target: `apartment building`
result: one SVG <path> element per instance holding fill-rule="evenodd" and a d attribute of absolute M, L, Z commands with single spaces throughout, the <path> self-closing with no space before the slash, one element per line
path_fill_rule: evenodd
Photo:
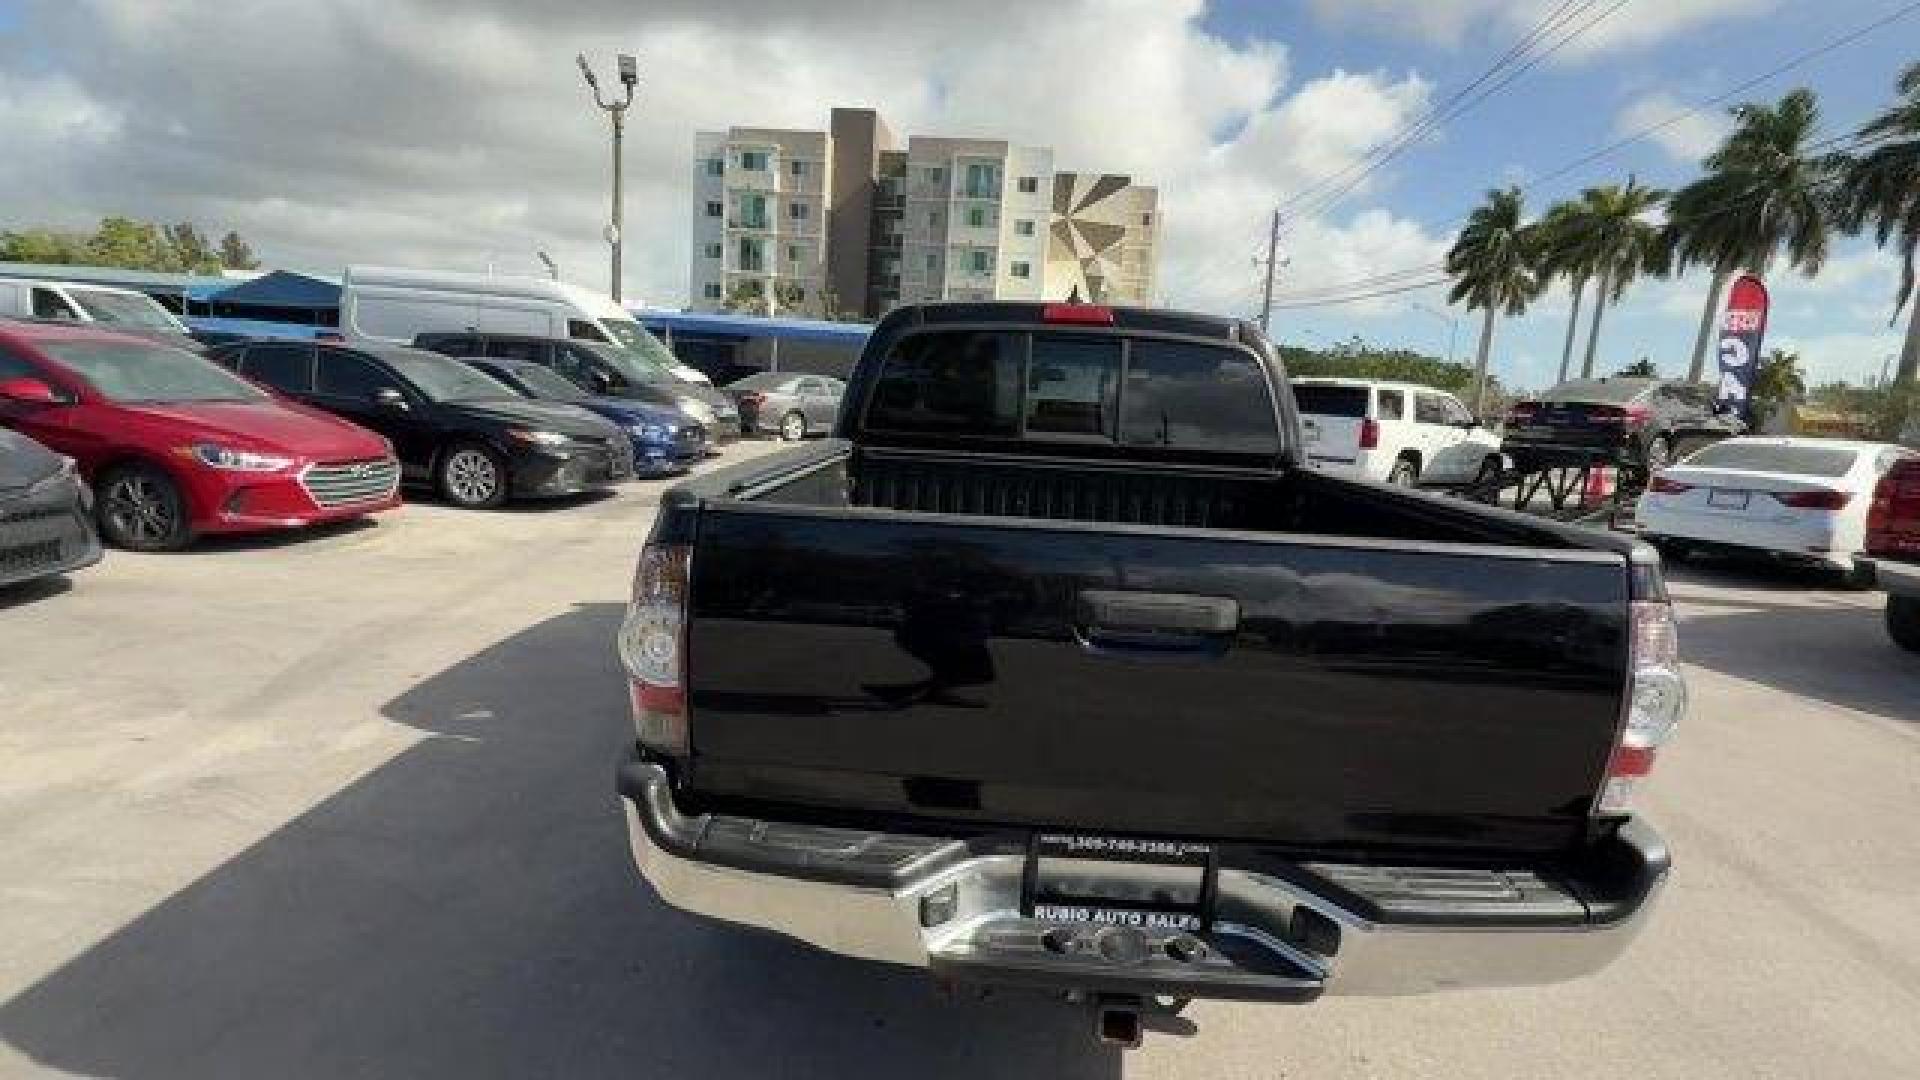
<path fill-rule="evenodd" d="M 696 309 L 718 309 L 731 298 L 752 298 L 783 312 L 820 313 L 827 283 L 827 213 L 832 187 L 828 137 L 825 132 L 736 127 L 726 132 L 696 134 L 691 239 L 690 296 Z"/>
<path fill-rule="evenodd" d="M 1055 172 L 1051 148 L 1013 145 L 1006 140 L 913 136 L 901 147 L 873 109 L 836 109 L 827 132 L 740 128 L 696 135 L 691 296 L 695 309 L 750 305 L 798 315 L 841 313 L 876 318 L 897 303 L 943 300 L 1078 298 L 1115 303 L 1148 303 L 1154 294 L 1158 192 L 1119 175 Z"/>

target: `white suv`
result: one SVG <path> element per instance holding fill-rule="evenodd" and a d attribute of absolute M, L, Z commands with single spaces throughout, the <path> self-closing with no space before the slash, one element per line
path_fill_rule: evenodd
<path fill-rule="evenodd" d="M 1358 478 L 1407 486 L 1465 484 L 1500 468 L 1500 438 L 1476 419 L 1452 394 L 1417 384 L 1334 378 L 1305 378 L 1292 381 L 1305 432 L 1307 456 L 1314 466 Z"/>

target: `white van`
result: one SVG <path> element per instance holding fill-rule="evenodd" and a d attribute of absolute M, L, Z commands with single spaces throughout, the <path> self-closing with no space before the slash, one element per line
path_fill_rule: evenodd
<path fill-rule="evenodd" d="M 680 362 L 624 309 L 601 293 L 546 278 L 400 269 L 369 266 L 349 266 L 343 278 L 340 302 L 340 327 L 345 336 L 411 344 L 418 334 L 433 332 L 474 332 L 592 340 L 612 343 L 656 362 L 683 380 L 708 383 L 706 375 Z"/>
<path fill-rule="evenodd" d="M 1454 395 L 1423 385 L 1358 379 L 1303 378 L 1291 380 L 1306 439 L 1309 462 L 1320 468 L 1363 479 L 1405 486 L 1420 484 L 1457 485 L 1474 481 L 1501 468 L 1500 437 L 1481 424 Z"/>
<path fill-rule="evenodd" d="M 54 319 L 96 324 L 148 335 L 159 334 L 185 337 L 189 331 L 169 311 L 147 295 L 133 290 L 86 283 L 15 278 L 0 278 L 0 317 Z"/>

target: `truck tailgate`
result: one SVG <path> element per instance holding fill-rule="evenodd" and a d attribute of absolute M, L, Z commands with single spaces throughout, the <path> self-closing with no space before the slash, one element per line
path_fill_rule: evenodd
<path fill-rule="evenodd" d="M 687 644 L 691 740 L 686 786 L 704 794 L 961 821 L 1252 840 L 1301 849 L 1551 852 L 1578 842 L 1620 721 L 1626 662 L 1627 573 L 1620 554 L 1192 531 L 716 501 L 704 508 L 695 547 Z"/>

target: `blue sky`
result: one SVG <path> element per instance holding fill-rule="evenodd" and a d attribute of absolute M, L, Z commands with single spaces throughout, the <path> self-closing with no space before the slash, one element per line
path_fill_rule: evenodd
<path fill-rule="evenodd" d="M 1331 211 L 1334 219 L 1380 205 L 1445 235 L 1488 186 L 1547 174 L 1631 131 L 1703 101 L 1903 4 L 1847 2 L 1755 4 L 1649 43 L 1578 57 L 1554 56 L 1386 167 L 1380 187 Z M 1334 69 L 1415 72 L 1433 83 L 1436 102 L 1468 83 L 1525 31 L 1477 22 L 1456 42 L 1384 30 L 1381 20 L 1337 21 L 1258 0 L 1215 0 L 1205 14 L 1206 29 L 1234 42 L 1284 41 L 1293 79 L 1308 79 Z M 1877 273 L 1862 265 L 1876 260 L 1865 242 L 1844 240 L 1834 248 L 1836 279 L 1811 287 L 1796 277 L 1772 279 L 1775 306 L 1770 338 L 1774 343 L 1802 341 L 1817 353 L 1816 374 L 1858 377 L 1877 372 L 1884 354 L 1898 350 L 1898 331 L 1887 329 L 1896 266 L 1890 252 Z M 1889 104 L 1898 70 L 1920 57 L 1920 17 L 1911 17 L 1756 87 L 1742 98 L 1772 99 L 1798 85 L 1818 92 L 1827 128 L 1838 133 Z M 1602 363 L 1621 363 L 1648 354 L 1666 370 L 1684 369 L 1704 294 L 1704 277 L 1694 272 L 1679 280 L 1638 285 L 1619 313 L 1609 312 L 1602 334 Z M 1370 340 L 1444 350 L 1448 325 L 1400 304 L 1401 311 L 1358 314 L 1344 306 L 1285 312 L 1276 319 L 1276 333 L 1309 345 L 1358 333 Z M 1673 188 L 1698 174 L 1694 162 L 1648 138 L 1528 194 L 1532 210 L 1593 183 L 1617 182 L 1631 172 L 1647 183 Z M 1566 321 L 1563 289 L 1543 303 L 1541 312 L 1499 327 L 1495 363 L 1509 379 L 1537 385 L 1557 368 Z M 1293 246 L 1282 278 L 1314 260 L 1316 252 Z M 1470 353 L 1478 323 L 1462 320 L 1459 353 Z M 1634 3 L 1611 17 L 1632 19 Z M 1685 307 L 1672 297 L 1678 291 L 1693 300 Z M 1627 112 L 1643 99 L 1653 99 L 1639 113 Z"/>

